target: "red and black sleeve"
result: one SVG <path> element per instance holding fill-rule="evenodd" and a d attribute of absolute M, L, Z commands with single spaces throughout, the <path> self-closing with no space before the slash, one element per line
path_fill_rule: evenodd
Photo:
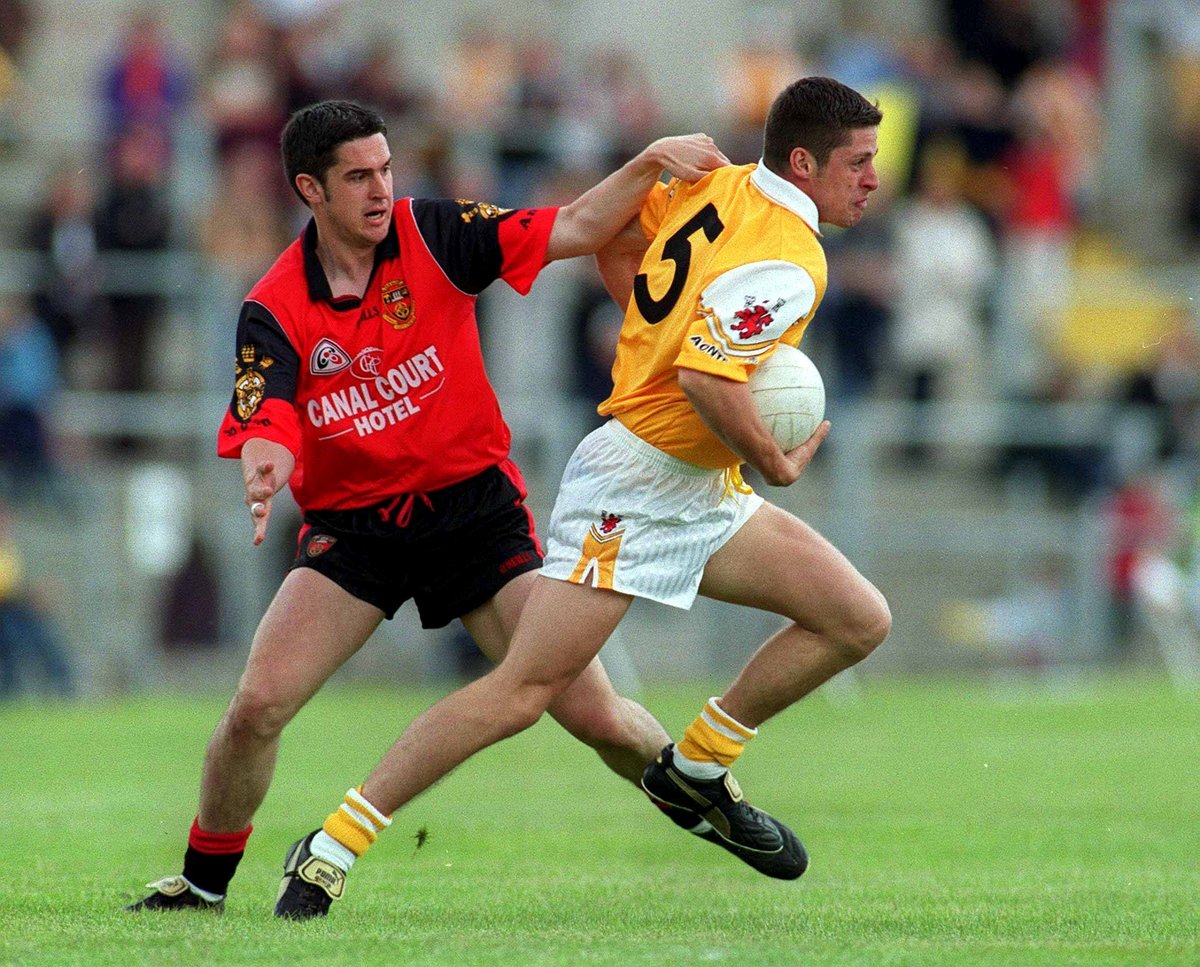
<path fill-rule="evenodd" d="M 546 262 L 545 255 L 557 208 L 504 210 L 488 204 L 469 201 L 414 199 L 412 205 L 414 220 L 433 257 L 453 284 L 464 293 L 476 295 L 500 277 L 521 294 L 526 294 Z"/>
<path fill-rule="evenodd" d="M 237 328 L 237 349 L 234 391 L 218 435 L 218 455 L 237 459 L 246 440 L 253 438 L 265 438 L 281 444 L 298 456 L 300 449 L 300 426 L 294 407 L 300 363 L 299 355 L 280 324 L 266 306 L 256 301 L 247 301 L 243 305 Z"/>

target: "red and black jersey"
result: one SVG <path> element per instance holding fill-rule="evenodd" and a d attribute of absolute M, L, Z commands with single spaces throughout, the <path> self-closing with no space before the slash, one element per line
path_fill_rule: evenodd
<path fill-rule="evenodd" d="M 315 221 L 249 292 L 238 323 L 235 390 L 219 434 L 218 455 L 237 459 L 246 440 L 260 436 L 286 446 L 298 459 L 290 485 L 301 509 L 345 509 L 368 506 L 395 494 L 430 491 L 462 481 L 507 458 L 511 437 L 484 369 L 475 311 L 476 295 L 498 277 L 525 295 L 542 267 L 557 209 L 502 210 L 476 202 L 404 198 L 395 203 L 390 233 L 376 249 L 374 268 L 364 298 L 334 298 L 316 252 Z"/>

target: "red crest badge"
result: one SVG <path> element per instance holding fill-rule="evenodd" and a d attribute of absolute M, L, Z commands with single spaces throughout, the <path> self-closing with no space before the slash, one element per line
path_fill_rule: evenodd
<path fill-rule="evenodd" d="M 413 303 L 410 291 L 404 280 L 389 280 L 382 287 L 383 316 L 392 327 L 398 331 L 409 328 L 415 321 Z"/>

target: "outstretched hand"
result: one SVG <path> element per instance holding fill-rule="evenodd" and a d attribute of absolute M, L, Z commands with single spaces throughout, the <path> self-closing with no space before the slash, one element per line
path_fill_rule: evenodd
<path fill-rule="evenodd" d="M 271 514 L 274 496 L 287 484 L 295 467 L 295 457 L 287 448 L 278 443 L 257 437 L 246 442 L 241 455 L 241 462 L 245 491 L 244 502 L 249 510 L 254 528 L 253 543 L 256 547 L 264 541 Z"/>
<path fill-rule="evenodd" d="M 664 138 L 651 145 L 659 154 L 662 167 L 672 176 L 688 182 L 697 181 L 713 170 L 731 164 L 709 135 L 698 133 Z"/>
<path fill-rule="evenodd" d="M 245 481 L 246 496 L 245 501 L 249 509 L 254 527 L 253 545 L 257 546 L 264 540 L 270 518 L 272 501 L 280 486 L 277 482 L 275 464 L 270 461 L 261 461 L 253 465 L 252 475 Z"/>

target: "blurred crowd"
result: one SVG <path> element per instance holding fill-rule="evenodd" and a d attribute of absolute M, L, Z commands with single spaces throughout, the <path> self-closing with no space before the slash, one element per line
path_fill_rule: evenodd
<path fill-rule="evenodd" d="M 101 151 L 54 165 L 10 247 L 41 252 L 41 273 L 33 293 L 0 295 L 0 491 L 19 501 L 57 471 L 45 404 L 60 388 L 128 392 L 163 389 L 153 349 L 168 318 L 171 280 L 156 253 L 196 254 L 213 273 L 228 309 L 214 340 L 225 346 L 243 295 L 306 220 L 280 173 L 277 137 L 290 111 L 320 98 L 344 96 L 376 107 L 388 120 L 397 194 L 478 198 L 502 205 L 562 203 L 659 135 L 675 133 L 673 105 L 653 86 L 641 48 L 575 52 L 551 37 L 509 34 L 502 21 L 465 24 L 435 83 L 417 80 L 403 43 L 354 37 L 342 6 L 231 0 L 207 50 L 188 49 L 151 5 L 131 15 L 94 85 Z M 1103 172 L 1112 72 L 1106 38 L 1120 0 L 931 0 L 941 30 L 907 35 L 865 13 L 847 14 L 814 28 L 773 7 L 748 16 L 744 39 L 719 69 L 720 108 L 706 128 L 737 164 L 758 160 L 766 107 L 788 81 L 808 73 L 833 75 L 882 103 L 881 187 L 860 227 L 826 235 L 831 287 L 805 346 L 821 365 L 834 406 L 865 399 L 961 403 L 1088 400 L 1150 404 L 1156 417 L 1158 465 L 1195 467 L 1200 452 L 1200 346 L 1192 301 L 1155 295 L 1147 339 L 1104 356 L 1071 349 L 1071 327 L 1089 324 L 1079 298 L 1081 269 L 1122 288 L 1120 272 L 1138 260 L 1108 202 L 1122 181 Z M 1160 0 L 1140 6 L 1153 38 L 1166 150 L 1179 192 L 1168 229 L 1181 260 L 1200 253 L 1200 21 L 1191 0 Z M 588 267 L 581 267 L 569 325 L 575 394 L 594 403 L 607 394 L 612 347 L 621 317 Z M 995 470 L 1031 464 L 1069 496 L 1119 492 L 1143 478 L 1144 467 L 1112 467 L 1092 448 L 1012 446 L 997 455 Z M 16 136 L 7 107 L 17 103 L 28 37 L 41 28 L 28 0 L 0 0 L 0 163 Z M 207 189 L 179 193 L 180 165 L 195 151 L 198 131 L 209 180 Z M 133 284 L 102 285 L 109 253 L 129 255 Z M 935 456 L 913 444 L 904 457 L 923 462 Z"/>

